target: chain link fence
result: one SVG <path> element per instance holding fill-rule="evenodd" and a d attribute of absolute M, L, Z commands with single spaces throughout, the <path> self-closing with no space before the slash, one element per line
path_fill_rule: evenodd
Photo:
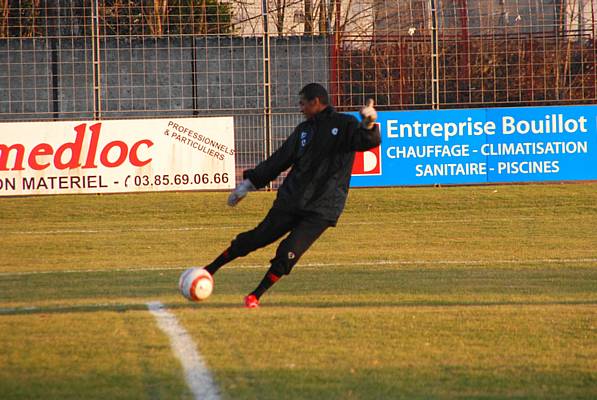
<path fill-rule="evenodd" d="M 394 109 L 430 108 L 452 108 L 596 103 L 595 65 L 596 61 L 595 21 L 597 9 L 597 0 L 432 0 L 374 1 L 361 20 L 368 15 L 371 25 L 371 36 L 344 33 L 338 40 L 341 54 L 333 68 L 338 71 L 338 103 L 344 106 L 354 106 L 370 95 L 380 103 Z"/>
<path fill-rule="evenodd" d="M 371 96 L 381 109 L 421 109 L 597 103 L 596 32 L 597 0 L 134 0 L 0 0 L 0 121 L 174 117 L 226 115 L 234 117 L 239 171 L 258 162 L 271 152 L 303 117 L 297 112 L 297 93 L 304 84 L 318 81 L 329 88 L 334 104 L 342 111 L 353 111 Z"/>

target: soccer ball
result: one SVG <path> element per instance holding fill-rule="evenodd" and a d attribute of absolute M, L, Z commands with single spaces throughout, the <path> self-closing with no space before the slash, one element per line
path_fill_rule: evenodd
<path fill-rule="evenodd" d="M 193 267 L 186 270 L 180 275 L 179 282 L 179 290 L 182 295 L 189 300 L 194 301 L 201 301 L 206 299 L 211 295 L 213 288 L 213 278 L 206 270 L 202 268 Z"/>

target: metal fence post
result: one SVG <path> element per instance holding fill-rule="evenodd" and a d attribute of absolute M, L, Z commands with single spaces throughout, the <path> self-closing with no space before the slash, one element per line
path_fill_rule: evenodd
<path fill-rule="evenodd" d="M 438 0 L 430 0 L 431 6 L 431 20 L 432 24 L 431 35 L 431 57 L 432 61 L 431 66 L 432 77 L 431 81 L 432 85 L 432 109 L 440 109 L 439 82 L 439 61 L 438 52 L 439 54 L 438 45 L 438 30 L 437 3 Z"/>
<path fill-rule="evenodd" d="M 262 46 L 263 68 L 263 88 L 264 102 L 263 106 L 264 126 L 264 159 L 270 156 L 272 149 L 272 121 L 271 98 L 271 77 L 270 72 L 271 68 L 270 59 L 270 40 L 268 22 L 268 9 L 267 0 L 262 0 L 262 12 L 263 34 Z M 271 184 L 268 184 L 267 189 L 271 190 Z"/>
<path fill-rule="evenodd" d="M 100 41 L 99 12 L 99 5 L 98 0 L 93 0 L 92 7 L 92 30 L 91 34 L 92 44 L 93 80 L 93 92 L 94 108 L 93 113 L 96 120 L 101 119 L 102 115 L 101 102 L 101 86 Z"/>

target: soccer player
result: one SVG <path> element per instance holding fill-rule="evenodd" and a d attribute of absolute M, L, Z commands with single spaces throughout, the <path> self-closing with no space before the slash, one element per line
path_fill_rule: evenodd
<path fill-rule="evenodd" d="M 282 277 L 289 274 L 302 255 L 328 227 L 335 225 L 346 203 L 355 152 L 368 150 L 379 145 L 381 141 L 379 128 L 375 123 L 377 116 L 372 99 L 360 112 L 362 119 L 360 123 L 355 117 L 337 112 L 329 103 L 328 93 L 324 87 L 316 83 L 309 83 L 299 93 L 301 111 L 307 119 L 298 125 L 281 146 L 268 158 L 252 169 L 244 171 L 243 180 L 229 196 L 227 205 L 234 206 L 246 196 L 248 192 L 264 187 L 284 171 L 291 168 L 278 190 L 273 206 L 262 222 L 252 230 L 238 234 L 227 249 L 205 268 L 212 276 L 226 263 L 272 243 L 287 234 L 278 247 L 269 269 L 255 290 L 244 298 L 246 308 L 257 308 L 262 295 Z"/>

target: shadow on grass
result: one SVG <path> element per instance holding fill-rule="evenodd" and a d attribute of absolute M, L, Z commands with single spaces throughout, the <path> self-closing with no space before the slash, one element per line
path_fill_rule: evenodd
<path fill-rule="evenodd" d="M 363 302 L 359 303 L 337 302 L 317 302 L 296 304 L 290 303 L 269 303 L 262 305 L 262 309 L 268 310 L 283 309 L 315 309 L 382 308 L 403 308 L 407 309 L 420 307 L 433 308 L 478 307 L 523 306 L 559 306 L 582 305 L 597 305 L 597 301 L 576 301 L 513 301 L 447 302 Z M 12 308 L 0 308 L 0 316 L 19 315 L 50 314 L 86 313 L 101 312 L 114 312 L 147 311 L 148 307 L 147 303 L 132 303 L 128 304 L 98 304 L 18 307 Z M 239 302 L 232 303 L 203 303 L 199 304 L 189 303 L 167 303 L 163 305 L 167 309 L 183 310 L 185 309 L 199 311 L 203 309 L 211 310 L 244 309 Z M 259 310 L 246 310 L 250 312 L 259 312 Z"/>

